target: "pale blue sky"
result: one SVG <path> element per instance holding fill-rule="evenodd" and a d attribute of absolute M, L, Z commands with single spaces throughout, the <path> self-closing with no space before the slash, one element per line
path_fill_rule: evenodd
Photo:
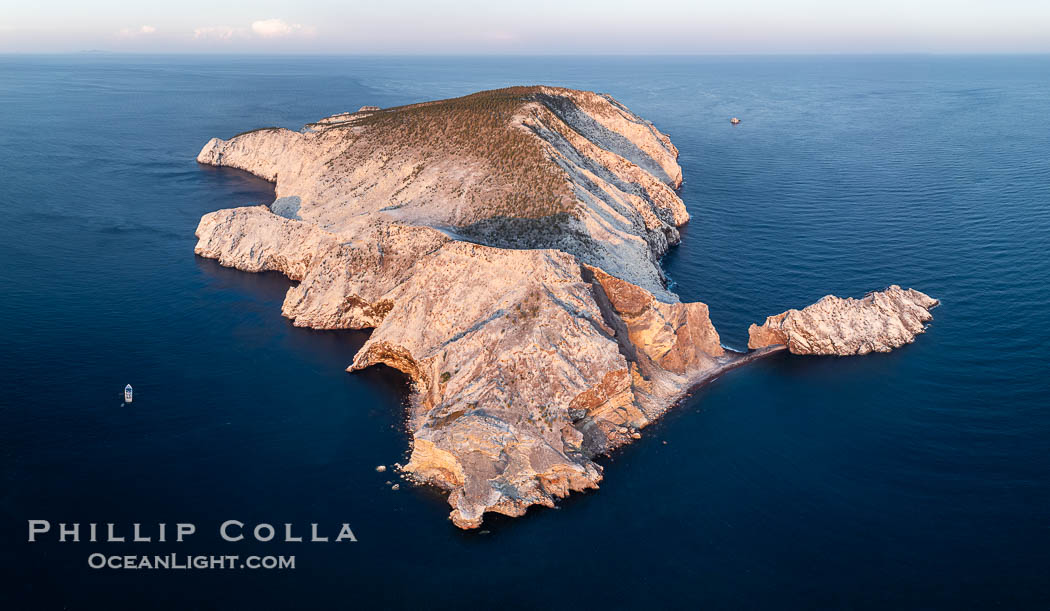
<path fill-rule="evenodd" d="M 1050 52 L 1050 0 L 726 0 L 722 2 L 674 0 L 488 0 L 372 0 L 365 2 L 322 0 L 223 2 L 216 0 L 189 0 L 134 4 L 125 0 L 0 0 L 0 52 L 68 52 L 88 49 L 148 53 L 376 53 L 399 54 L 438 53 L 615 53 L 638 54 L 721 53 L 1011 53 Z"/>

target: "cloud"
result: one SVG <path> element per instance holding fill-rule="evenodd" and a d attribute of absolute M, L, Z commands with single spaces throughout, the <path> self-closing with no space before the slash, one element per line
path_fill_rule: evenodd
<path fill-rule="evenodd" d="M 195 39 L 210 40 L 229 40 L 233 38 L 245 34 L 243 28 L 237 28 L 229 26 L 206 26 L 195 28 L 193 33 Z"/>
<path fill-rule="evenodd" d="M 148 25 L 143 25 L 138 28 L 123 28 L 118 31 L 118 36 L 123 37 L 135 37 L 137 36 L 154 34 L 157 30 L 154 26 Z"/>
<path fill-rule="evenodd" d="M 281 19 L 273 18 L 274 19 L 256 20 L 247 27 L 221 26 L 203 26 L 194 29 L 193 35 L 196 40 L 226 41 L 251 38 L 268 39 L 284 38 L 294 36 L 311 36 L 314 32 L 314 28 L 295 23 L 289 23 Z"/>
<path fill-rule="evenodd" d="M 304 27 L 302 24 L 291 24 L 281 19 L 275 18 L 260 20 L 254 21 L 251 25 L 251 31 L 256 35 L 265 38 L 270 38 L 285 37 L 293 34 L 297 34 L 301 33 L 306 34 L 311 33 L 312 29 Z"/>

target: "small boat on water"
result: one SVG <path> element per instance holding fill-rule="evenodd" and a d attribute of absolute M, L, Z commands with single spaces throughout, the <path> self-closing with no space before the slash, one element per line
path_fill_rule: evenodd
<path fill-rule="evenodd" d="M 133 399 L 133 391 L 132 387 L 129 383 L 125 388 L 124 391 L 125 403 L 132 403 Z"/>
<path fill-rule="evenodd" d="M 741 122 L 740 118 L 734 117 L 730 119 L 731 124 L 736 125 L 740 124 Z"/>

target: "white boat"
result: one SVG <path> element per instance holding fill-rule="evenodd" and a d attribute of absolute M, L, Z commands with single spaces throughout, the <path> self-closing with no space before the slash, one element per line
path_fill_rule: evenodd
<path fill-rule="evenodd" d="M 131 403 L 133 399 L 133 391 L 132 387 L 129 383 L 124 389 L 125 403 Z"/>
<path fill-rule="evenodd" d="M 736 125 L 740 124 L 741 122 L 740 118 L 734 117 L 730 119 L 731 124 Z"/>

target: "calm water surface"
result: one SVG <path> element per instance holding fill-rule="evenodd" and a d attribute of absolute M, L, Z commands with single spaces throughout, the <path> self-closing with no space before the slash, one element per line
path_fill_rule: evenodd
<path fill-rule="evenodd" d="M 1050 57 L 745 58 L 318 58 L 0 57 L 0 292 L 0 511 L 4 596 L 18 608 L 198 608 L 335 606 L 357 608 L 726 608 L 1046 608 L 1050 601 L 1050 384 L 1046 368 L 1050 326 Z M 391 491 L 374 466 L 403 460 L 408 441 L 402 427 L 405 380 L 394 371 L 344 372 L 367 333 L 297 330 L 279 315 L 287 279 L 227 270 L 192 254 L 198 217 L 217 208 L 271 201 L 272 186 L 238 172 L 198 167 L 194 156 L 208 139 L 269 125 L 291 127 L 367 104 L 387 106 L 530 82 L 607 91 L 670 135 L 680 150 L 691 222 L 664 264 L 683 299 L 706 301 L 727 346 L 745 346 L 747 324 L 830 293 L 855 296 L 897 282 L 944 300 L 928 333 L 900 352 L 849 359 L 776 357 L 733 372 L 695 394 L 630 447 L 607 459 L 603 488 L 519 520 L 491 519 L 486 534 L 460 532 L 447 522 L 444 498 L 426 488 Z M 26 519 L 60 522 L 196 522 L 199 532 L 185 544 L 26 544 Z M 296 554 L 295 571 L 97 571 L 85 559 L 94 550 L 112 554 Z M 354 528 L 357 544 L 224 544 L 215 533 L 222 520 Z M 126 382 L 136 386 L 135 408 L 120 407 Z"/>

